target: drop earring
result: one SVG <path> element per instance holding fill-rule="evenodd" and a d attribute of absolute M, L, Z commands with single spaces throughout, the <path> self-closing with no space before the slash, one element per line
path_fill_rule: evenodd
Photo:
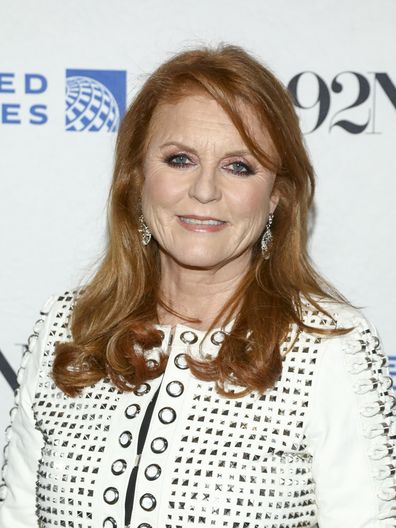
<path fill-rule="evenodd" d="M 140 215 L 139 220 L 140 226 L 138 230 L 141 235 L 141 241 L 144 246 L 146 246 L 150 243 L 152 236 L 151 232 L 149 228 L 146 224 L 143 215 Z"/>
<path fill-rule="evenodd" d="M 266 260 L 269 259 L 268 249 L 271 242 L 272 242 L 273 238 L 271 230 L 272 221 L 274 216 L 273 213 L 270 213 L 266 224 L 264 232 L 261 239 L 261 251 L 264 256 Z"/>

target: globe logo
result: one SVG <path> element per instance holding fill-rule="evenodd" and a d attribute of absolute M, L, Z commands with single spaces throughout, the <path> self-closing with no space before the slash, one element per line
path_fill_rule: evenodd
<path fill-rule="evenodd" d="M 97 80 L 86 76 L 74 76 L 66 78 L 66 131 L 92 131 L 96 132 L 102 130 L 110 132 L 115 132 L 118 128 L 120 119 L 120 115 L 118 105 L 113 95 L 107 87 Z"/>

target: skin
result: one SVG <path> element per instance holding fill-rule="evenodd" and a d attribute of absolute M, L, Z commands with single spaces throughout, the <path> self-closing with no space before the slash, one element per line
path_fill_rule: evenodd
<path fill-rule="evenodd" d="M 275 174 L 262 166 L 249 151 L 229 117 L 216 101 L 205 95 L 189 95 L 173 104 L 165 104 L 157 107 L 152 120 L 148 145 L 144 165 L 144 183 L 142 195 L 142 209 L 145 220 L 160 248 L 161 272 L 161 290 L 166 301 L 178 312 L 202 321 L 189 326 L 204 329 L 208 328 L 212 320 L 235 291 L 241 278 L 250 265 L 253 244 L 262 236 L 269 213 L 274 212 L 279 198 L 274 189 Z M 249 130 L 267 152 L 274 153 L 272 142 L 250 108 L 242 107 L 242 114 L 249 124 Z M 207 227 L 186 225 L 181 218 L 188 215 L 214 218 L 225 222 L 220 230 L 210 232 Z M 159 311 L 161 323 L 174 325 L 182 321 L 164 311 Z M 229 155 L 240 151 L 247 151 L 244 155 Z"/>

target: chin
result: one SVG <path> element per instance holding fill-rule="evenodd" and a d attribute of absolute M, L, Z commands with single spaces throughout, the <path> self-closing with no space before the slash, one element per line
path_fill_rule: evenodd
<path fill-rule="evenodd" d="M 198 248 L 186 248 L 182 251 L 168 252 L 167 256 L 171 258 L 180 265 L 187 268 L 192 268 L 207 269 L 214 268 L 220 265 L 225 261 L 225 258 L 202 249 L 197 251 Z"/>

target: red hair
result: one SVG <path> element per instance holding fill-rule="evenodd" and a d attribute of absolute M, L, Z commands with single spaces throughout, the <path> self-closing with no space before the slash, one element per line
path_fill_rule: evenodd
<path fill-rule="evenodd" d="M 280 376 L 282 365 L 280 346 L 293 323 L 301 330 L 314 331 L 303 322 L 302 295 L 319 311 L 326 314 L 316 299 L 323 298 L 346 302 L 344 298 L 315 271 L 307 253 L 307 222 L 314 191 L 314 172 L 305 148 L 296 113 L 289 93 L 269 69 L 240 47 L 222 44 L 214 48 L 204 47 L 179 53 L 161 65 L 146 81 L 132 102 L 121 124 L 117 139 L 114 173 L 109 200 L 108 244 L 106 253 L 97 272 L 81 292 L 76 301 L 71 322 L 72 342 L 57 343 L 52 375 L 57 385 L 68 395 L 73 396 L 106 376 L 121 390 L 130 391 L 143 382 L 159 376 L 165 369 L 167 359 L 164 354 L 155 369 L 147 365 L 144 352 L 161 343 L 160 332 L 153 326 L 158 322 L 157 307 L 164 304 L 159 296 L 160 274 L 159 248 L 155 240 L 145 247 L 141 245 L 139 229 L 140 199 L 143 182 L 143 166 L 153 114 L 158 106 L 201 91 L 218 102 L 231 119 L 246 144 L 261 164 L 276 172 L 275 186 L 280 196 L 272 228 L 274 240 L 269 260 L 264 259 L 259 248 L 259 240 L 254 248 L 250 270 L 241 280 L 237 291 L 211 324 L 212 329 L 221 321 L 235 320 L 232 330 L 225 339 L 216 358 L 204 361 L 188 358 L 192 374 L 203 380 L 215 380 L 218 392 L 231 397 L 237 396 L 224 390 L 228 380 L 246 388 L 241 394 L 254 390 L 263 392 L 274 384 Z M 241 102 L 250 106 L 271 137 L 278 159 L 272 159 L 250 135 L 240 114 Z M 346 330 L 325 329 L 314 330 L 318 333 L 342 333 Z"/>

